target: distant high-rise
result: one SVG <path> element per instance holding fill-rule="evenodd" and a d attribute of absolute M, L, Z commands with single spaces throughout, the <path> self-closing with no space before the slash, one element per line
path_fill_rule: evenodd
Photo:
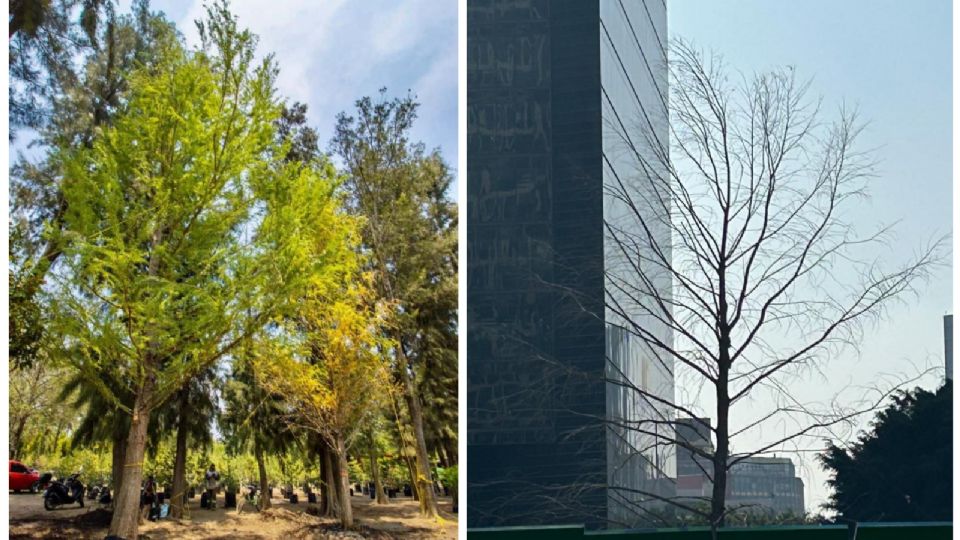
<path fill-rule="evenodd" d="M 712 456 L 715 450 L 712 440 L 710 418 L 677 418 L 676 423 L 676 439 L 689 447 L 678 445 L 676 449 L 676 496 L 681 498 L 679 502 L 683 503 L 700 502 L 703 498 L 712 496 L 712 477 L 713 465 L 710 459 L 703 455 Z"/>
<path fill-rule="evenodd" d="M 764 510 L 779 513 L 789 513 L 800 516 L 805 512 L 804 501 L 804 482 L 795 474 L 795 466 L 790 458 L 776 457 L 751 457 L 732 466 L 729 471 L 726 507 Z"/>
<path fill-rule="evenodd" d="M 804 503 L 804 482 L 795 475 L 795 466 L 790 458 L 754 456 L 733 464 L 728 471 L 726 497 L 727 508 L 744 508 L 744 511 L 803 514 L 805 510 Z M 689 498 L 686 502 L 699 501 L 712 496 L 713 465 L 711 461 L 691 449 L 680 447 L 677 451 L 677 467 L 676 494 L 680 499 Z M 676 433 L 677 439 L 708 455 L 713 455 L 714 449 L 710 427 L 712 421 L 708 418 L 677 418 L 676 423 Z"/>
<path fill-rule="evenodd" d="M 952 314 L 943 316 L 944 341 L 945 353 L 945 378 L 952 381 L 953 347 L 952 324 Z"/>
<path fill-rule="evenodd" d="M 655 136 L 666 142 L 666 6 L 664 0 L 469 0 L 467 18 L 467 125 L 468 321 L 467 338 L 469 527 L 554 523 L 584 523 L 592 527 L 643 524 L 643 507 L 656 501 L 640 491 L 672 497 L 676 463 L 671 445 L 662 444 L 659 433 L 673 437 L 672 429 L 658 423 L 649 434 L 628 426 L 638 418 L 670 419 L 670 411 L 628 389 L 630 384 L 670 401 L 673 397 L 672 360 L 654 362 L 626 324 L 605 307 L 611 293 L 606 279 L 619 272 L 615 249 L 605 231 L 605 223 L 623 221 L 624 212 L 604 189 L 605 182 L 636 175 L 637 165 L 614 147 L 619 140 L 608 131 L 612 123 L 644 120 Z M 672 334 L 664 324 L 647 320 L 646 327 L 666 343 L 672 344 Z M 669 250 L 669 230 L 654 230 Z M 656 283 L 669 298 L 670 280 Z"/>
<path fill-rule="evenodd" d="M 677 418 L 676 423 L 676 439 L 708 455 L 713 455 L 714 448 L 711 436 L 711 418 Z M 678 447 L 676 453 L 676 467 L 677 477 L 693 475 L 702 475 L 707 468 L 713 466 L 708 459 L 688 448 Z"/>

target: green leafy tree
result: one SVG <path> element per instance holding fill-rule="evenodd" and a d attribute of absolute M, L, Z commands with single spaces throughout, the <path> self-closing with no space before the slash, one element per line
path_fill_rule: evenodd
<path fill-rule="evenodd" d="M 187 490 L 187 464 L 189 447 L 208 447 L 212 442 L 211 425 L 217 412 L 216 395 L 216 388 L 219 383 L 214 367 L 208 367 L 201 375 L 193 378 L 174 394 L 172 398 L 158 410 L 158 431 L 163 434 L 176 432 L 172 473 L 171 515 L 175 518 L 182 518 Z"/>
<path fill-rule="evenodd" d="M 137 538 L 137 509 L 149 415 L 200 372 L 228 354 L 266 324 L 292 307 L 295 293 L 327 268 L 339 265 L 337 258 L 315 258 L 317 252 L 334 255 L 346 241 L 328 168 L 293 166 L 285 161 L 286 148 L 276 143 L 274 124 L 282 109 L 273 89 L 276 71 L 271 58 L 254 62 L 255 36 L 239 28 L 223 3 L 208 8 L 207 20 L 199 25 L 202 47 L 190 52 L 173 38 L 163 43 L 156 64 L 130 74 L 128 96 L 114 120 L 90 146 L 65 145 L 56 152 L 65 172 L 62 188 L 67 208 L 64 220 L 64 278 L 58 283 L 54 327 L 67 348 L 80 353 L 64 356 L 95 385 L 105 371 L 133 394 L 133 406 L 127 406 L 104 384 L 99 390 L 130 415 L 124 472 L 109 533 L 129 539 Z M 304 229 L 325 231 L 325 235 L 302 235 Z"/>
<path fill-rule="evenodd" d="M 9 72 L 12 83 L 9 97 L 11 128 L 24 126 L 36 128 L 42 126 L 49 111 L 49 104 L 62 84 L 69 81 L 75 65 L 75 56 L 82 55 L 103 45 L 98 35 L 106 19 L 108 28 L 113 22 L 114 9 L 112 0 L 10 0 L 8 26 L 9 48 Z"/>
<path fill-rule="evenodd" d="M 454 466 L 438 469 L 438 475 L 442 483 L 450 490 L 453 501 L 453 511 L 458 512 L 458 468 L 455 464 Z"/>
<path fill-rule="evenodd" d="M 129 431 L 129 416 L 117 406 L 117 400 L 129 407 L 133 402 L 133 396 L 124 386 L 107 372 L 102 372 L 97 383 L 91 383 L 89 375 L 73 371 L 59 393 L 60 400 L 77 410 L 84 412 L 73 433 L 72 444 L 73 450 L 104 442 L 110 442 L 112 455 L 111 482 L 115 490 L 122 479 L 127 435 Z M 102 391 L 103 386 L 108 388 L 112 396 L 108 398 Z"/>
<path fill-rule="evenodd" d="M 316 131 L 307 124 L 307 105 L 300 103 L 295 103 L 289 106 L 284 106 L 280 118 L 277 123 L 277 135 L 280 140 L 289 143 L 286 156 L 287 161 L 308 163 L 321 158 Z"/>
<path fill-rule="evenodd" d="M 912 391 L 902 391 L 894 397 L 891 405 L 877 414 L 869 431 L 862 433 L 856 442 L 845 448 L 830 442 L 826 451 L 818 456 L 823 468 L 831 474 L 828 484 L 833 490 L 824 508 L 837 512 L 846 519 L 861 521 L 952 521 L 952 439 L 952 383 L 948 382 L 934 392 L 917 388 Z"/>
<path fill-rule="evenodd" d="M 347 177 L 344 187 L 350 209 L 364 218 L 360 241 L 370 255 L 369 262 L 378 295 L 395 308 L 391 315 L 389 335 L 396 345 L 389 351 L 394 361 L 393 375 L 404 390 L 416 458 L 415 462 L 414 485 L 419 497 L 421 515 L 437 516 L 429 451 L 426 443 L 422 382 L 422 377 L 433 377 L 434 373 L 425 369 L 434 347 L 449 347 L 456 339 L 438 339 L 437 333 L 455 336 L 456 328 L 452 311 L 448 309 L 427 319 L 433 324 L 427 329 L 419 315 L 426 306 L 454 305 L 456 296 L 456 207 L 445 198 L 453 176 L 437 151 L 426 153 L 423 144 L 409 141 L 409 132 L 416 118 L 418 105 L 413 98 L 387 100 L 383 90 L 379 102 L 366 97 L 356 102 L 356 117 L 340 113 L 331 147 L 345 165 Z M 441 374 L 456 370 L 456 355 L 440 353 L 431 359 L 446 365 Z M 440 388 L 446 409 L 455 402 L 456 394 L 448 385 Z"/>
<path fill-rule="evenodd" d="M 80 472 L 82 481 L 86 484 L 103 481 L 109 473 L 110 469 L 109 453 L 104 445 L 97 444 L 88 447 L 69 449 L 63 452 L 53 452 L 39 456 L 35 463 L 42 471 L 52 473 L 55 478 L 64 479 L 74 473 Z"/>
<path fill-rule="evenodd" d="M 12 222 L 10 226 L 9 249 L 10 270 L 8 275 L 9 305 L 9 331 L 8 352 L 12 367 L 28 369 L 37 363 L 37 359 L 41 352 L 41 341 L 45 324 L 41 300 L 36 288 L 27 288 L 27 273 L 22 270 L 29 261 L 26 251 L 28 242 L 26 226 L 21 222 Z"/>
<path fill-rule="evenodd" d="M 42 287 L 62 254 L 66 237 L 61 233 L 67 206 L 63 191 L 64 163 L 59 148 L 77 146 L 90 147 L 122 107 L 129 90 L 128 77 L 133 68 L 150 69 L 158 60 L 158 51 L 174 37 L 175 29 L 161 14 L 150 13 L 145 0 L 136 0 L 131 15 L 117 16 L 108 2 L 84 2 L 84 12 L 101 13 L 93 18 L 105 17 L 106 23 L 89 25 L 79 37 L 70 18 L 77 1 L 68 0 L 47 2 L 26 0 L 20 5 L 27 10 L 30 4 L 42 4 L 43 13 L 39 23 L 41 36 L 35 39 L 11 26 L 11 94 L 12 126 L 18 125 L 17 116 L 32 116 L 20 123 L 34 127 L 38 136 L 30 143 L 41 156 L 36 160 L 20 155 L 11 168 L 11 232 L 9 281 L 10 293 L 9 346 L 11 365 L 22 367 L 35 361 L 46 323 L 41 316 Z M 39 64 L 26 58 L 34 53 L 13 50 L 26 47 L 25 40 L 45 56 Z M 16 112 L 21 105 L 30 111 Z M 105 7 L 102 14 L 96 6 Z"/>
<path fill-rule="evenodd" d="M 372 482 L 375 490 L 375 500 L 377 504 L 385 504 L 389 502 L 383 488 L 383 465 L 380 460 L 384 449 L 389 443 L 389 434 L 385 428 L 386 420 L 384 411 L 377 411 L 370 415 L 367 426 L 358 438 L 357 448 L 359 454 L 366 454 L 368 461 L 364 474 L 368 482 Z"/>
<path fill-rule="evenodd" d="M 65 378 L 64 370 L 38 362 L 25 369 L 11 369 L 9 375 L 9 385 L 10 459 L 24 460 L 28 456 L 30 439 L 38 435 L 43 425 L 50 423 L 50 419 L 59 412 L 62 406 L 57 398 L 57 394 L 53 389 L 58 388 Z"/>
<path fill-rule="evenodd" d="M 458 368 L 457 355 L 457 336 L 455 323 L 457 298 L 455 281 L 451 279 L 444 285 L 452 288 L 448 291 L 439 292 L 431 297 L 430 301 L 421 305 L 417 315 L 417 324 L 422 333 L 418 338 L 422 344 L 417 376 L 425 410 L 424 419 L 425 437 L 429 448 L 439 455 L 441 464 L 446 467 L 454 466 L 458 463 L 457 454 L 458 412 L 457 403 Z"/>
<path fill-rule="evenodd" d="M 175 468 L 176 453 L 175 444 L 174 445 L 168 436 L 151 446 L 144 461 L 144 476 L 154 476 L 157 492 L 163 487 L 170 484 L 173 478 L 173 472 Z"/>
<path fill-rule="evenodd" d="M 177 392 L 174 397 L 152 413 L 148 427 L 148 449 L 155 455 L 166 442 L 167 434 L 176 432 L 170 471 L 153 472 L 158 479 L 172 477 L 174 490 L 173 511 L 179 518 L 182 514 L 182 496 L 186 487 L 186 457 L 188 437 L 194 446 L 208 446 L 212 441 L 211 424 L 216 408 L 212 387 L 215 383 L 215 373 L 209 368 Z M 63 386 L 59 396 L 59 403 L 65 403 L 83 413 L 72 433 L 71 451 L 108 442 L 112 450 L 111 482 L 115 489 L 122 480 L 125 452 L 130 420 L 129 415 L 101 392 L 99 385 L 104 384 L 128 406 L 132 406 L 133 397 L 118 381 L 112 380 L 106 371 L 95 385 L 81 372 L 73 372 Z"/>
<path fill-rule="evenodd" d="M 237 453 L 252 450 L 256 461 L 261 493 L 269 493 L 270 485 L 266 462 L 267 454 L 280 455 L 297 442 L 296 434 L 283 422 L 287 403 L 281 394 L 270 391 L 260 383 L 255 363 L 249 358 L 249 354 L 255 354 L 256 342 L 252 339 L 250 344 L 235 356 L 231 375 L 225 385 L 224 393 L 225 409 L 219 423 L 224 430 L 231 450 Z M 260 497 L 260 510 L 270 508 L 270 497 Z"/>

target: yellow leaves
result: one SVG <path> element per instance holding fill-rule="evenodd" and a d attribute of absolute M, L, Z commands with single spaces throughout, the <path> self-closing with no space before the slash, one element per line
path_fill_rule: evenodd
<path fill-rule="evenodd" d="M 334 283 L 315 275 L 308 281 L 311 285 L 297 309 L 296 324 L 287 324 L 281 333 L 285 338 L 274 337 L 266 340 L 257 355 L 258 369 L 264 376 L 262 384 L 287 397 L 293 406 L 301 424 L 323 434 L 348 433 L 358 428 L 364 419 L 378 409 L 380 403 L 388 394 L 390 379 L 384 356 L 390 345 L 382 333 L 382 309 L 375 301 L 369 285 L 370 276 L 351 272 L 343 272 L 344 282 Z"/>

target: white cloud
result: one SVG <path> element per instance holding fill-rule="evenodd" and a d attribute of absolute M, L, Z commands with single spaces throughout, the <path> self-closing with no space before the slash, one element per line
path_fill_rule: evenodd
<path fill-rule="evenodd" d="M 416 130 L 430 147 L 442 145 L 449 162 L 456 162 L 457 22 L 457 3 L 426 0 L 349 2 L 345 0 L 288 0 L 271 5 L 255 0 L 236 0 L 230 5 L 240 24 L 259 36 L 259 54 L 273 53 L 280 67 L 277 85 L 283 97 L 309 104 L 311 123 L 318 128 L 325 142 L 332 130 L 336 112 L 353 109 L 353 102 L 361 96 L 374 94 L 380 87 L 387 86 L 392 94 L 401 95 L 411 88 L 421 99 L 421 129 Z M 190 44 L 196 44 L 198 37 L 193 21 L 204 16 L 203 0 L 193 0 L 182 19 L 176 22 Z M 164 2 L 155 1 L 156 8 L 164 9 Z"/>
<path fill-rule="evenodd" d="M 313 76 L 310 72 L 311 59 L 323 56 L 331 52 L 330 36 L 335 25 L 337 12 L 346 0 L 333 0 L 322 2 L 296 1 L 283 2 L 282 6 L 265 6 L 264 2 L 248 0 L 235 2 L 230 6 L 241 26 L 248 28 L 260 37 L 258 52 L 262 54 L 273 53 L 280 64 L 281 70 L 278 85 L 285 95 L 300 101 L 308 101 Z M 197 44 L 198 37 L 194 21 L 203 18 L 205 14 L 203 2 L 195 0 L 184 18 L 176 23 L 190 44 Z"/>

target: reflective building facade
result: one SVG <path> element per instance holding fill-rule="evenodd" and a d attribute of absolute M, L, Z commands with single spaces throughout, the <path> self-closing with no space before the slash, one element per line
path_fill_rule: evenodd
<path fill-rule="evenodd" d="M 468 0 L 467 52 L 468 388 L 468 527 L 579 522 L 592 527 L 638 526 L 646 522 L 638 507 L 652 501 L 635 490 L 673 495 L 674 453 L 653 435 L 616 427 L 636 418 L 666 418 L 667 413 L 612 381 L 621 380 L 672 400 L 673 394 L 672 364 L 653 357 L 609 308 L 611 276 L 632 279 L 628 261 L 622 260 L 604 225 L 633 226 L 627 211 L 603 188 L 618 179 L 643 185 L 642 171 L 625 147 L 623 134 L 638 129 L 666 138 L 666 74 L 662 46 L 666 41 L 666 7 L 662 0 Z M 671 344 L 671 333 L 652 320 L 642 322 Z M 627 311 L 632 320 L 643 320 L 642 310 Z M 669 295 L 669 279 L 654 283 Z"/>
<path fill-rule="evenodd" d="M 952 333 L 953 314 L 943 316 L 944 345 L 945 361 L 945 380 L 952 380 L 953 356 L 953 331 Z"/>

